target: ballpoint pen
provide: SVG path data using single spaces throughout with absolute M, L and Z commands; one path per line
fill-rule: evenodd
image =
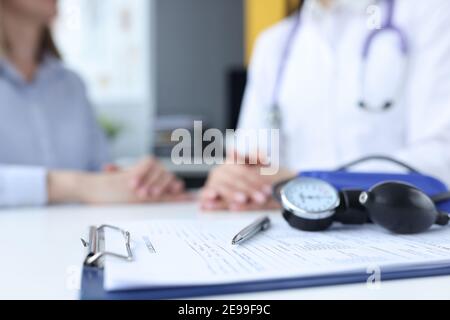
M 263 231 L 267 230 L 270 226 L 271 223 L 269 217 L 264 217 L 257 220 L 253 223 L 242 230 L 232 239 L 232 245 L 237 245 L 247 240 L 248 240 L 260 232 Z

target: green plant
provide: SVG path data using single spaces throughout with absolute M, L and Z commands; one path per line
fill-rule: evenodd
M 109 117 L 105 116 L 99 116 L 98 118 L 98 122 L 105 133 L 108 139 L 113 140 L 115 140 L 120 134 L 123 130 L 124 128 L 123 124 L 119 123 L 119 122 L 114 120 Z

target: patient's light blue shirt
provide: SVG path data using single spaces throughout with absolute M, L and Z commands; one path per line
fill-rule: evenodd
M 103 133 L 96 123 L 95 117 L 87 98 L 85 88 L 79 77 L 65 68 L 60 60 L 47 55 L 32 81 L 26 81 L 6 59 L 0 59 L 0 207 L 17 206 L 32 206 L 45 205 L 47 201 L 47 172 L 54 169 L 92 171 L 98 170 L 109 160 L 106 142 Z

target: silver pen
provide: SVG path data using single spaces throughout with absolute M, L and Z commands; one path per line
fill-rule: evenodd
M 271 222 L 268 216 L 261 218 L 245 228 L 241 231 L 234 237 L 232 241 L 232 245 L 237 245 L 247 240 L 248 240 L 260 232 L 264 231 L 268 229 L 269 229 Z

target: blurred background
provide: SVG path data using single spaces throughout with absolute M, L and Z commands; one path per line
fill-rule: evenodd
M 60 0 L 60 13 L 54 27 L 57 41 L 67 65 L 82 75 L 87 85 L 92 104 L 97 112 L 99 121 L 107 134 L 115 159 L 120 162 L 129 159 L 135 159 L 147 154 L 154 154 L 164 160 L 170 166 L 169 158 L 171 150 L 170 133 L 177 128 L 192 129 L 194 120 L 203 120 L 205 129 L 211 127 L 220 129 L 235 128 L 246 80 L 246 67 L 250 58 L 254 42 L 261 31 L 285 17 L 296 4 L 296 0 L 73 0 Z M 172 170 L 201 179 L 208 168 L 178 168 Z

